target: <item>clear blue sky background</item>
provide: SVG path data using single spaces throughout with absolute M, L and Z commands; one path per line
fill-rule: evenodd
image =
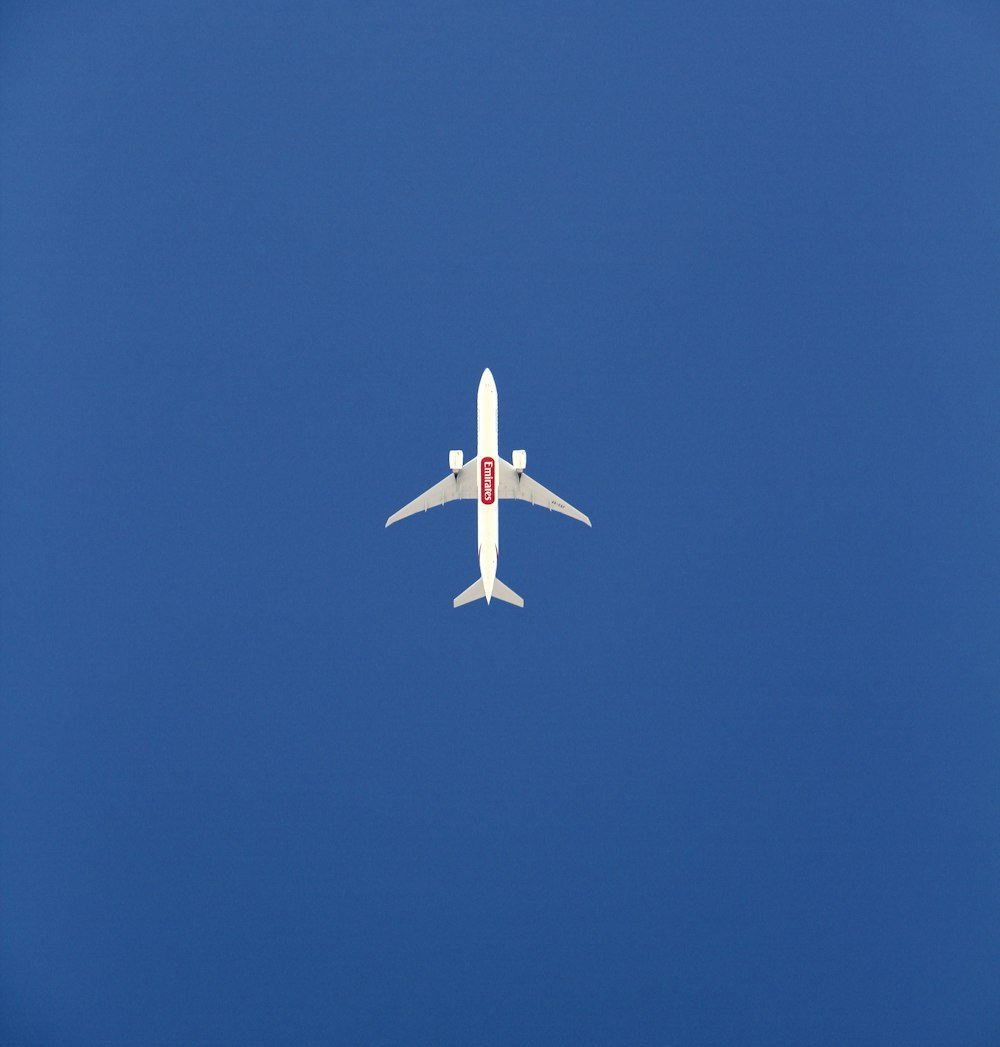
M 0 14 L 0 314 L 2 438 L 0 737 L 0 1039 L 5 1045 L 264 1044 L 803 1044 L 996 1045 L 1000 1039 L 1000 8 L 989 2 L 550 4 L 5 3 Z M 501 577 L 527 604 L 450 606 L 477 573 L 474 506 L 457 503 L 383 530 L 386 516 L 446 473 L 450 447 L 474 454 L 476 386 L 487 365 L 499 384 L 501 452 L 527 447 L 529 472 L 593 517 L 593 530 L 522 504 L 502 506 Z

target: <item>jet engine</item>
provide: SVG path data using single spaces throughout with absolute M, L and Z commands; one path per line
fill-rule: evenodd
M 526 468 L 526 450 L 514 450 L 512 453 L 512 464 L 517 474 L 520 475 Z
M 451 450 L 449 453 L 449 466 L 456 476 L 463 466 L 463 452 L 460 450 Z

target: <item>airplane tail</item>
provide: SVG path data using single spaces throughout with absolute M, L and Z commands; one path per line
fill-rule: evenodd
M 480 577 L 462 593 L 454 599 L 453 604 L 455 608 L 465 604 L 485 597 L 485 592 L 482 578 Z
M 458 607 L 485 597 L 485 592 L 482 578 L 480 577 L 462 593 L 453 600 L 453 607 Z M 519 607 L 524 607 L 524 600 L 498 579 L 494 579 L 492 597 L 515 605 Z
M 494 582 L 492 597 L 515 605 L 519 607 L 524 607 L 524 599 L 515 593 L 497 578 Z

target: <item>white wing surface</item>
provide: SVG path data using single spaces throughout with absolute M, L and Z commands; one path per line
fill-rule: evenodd
M 457 474 L 450 474 L 388 518 L 385 527 L 417 512 L 424 511 L 455 499 L 474 499 L 478 498 L 477 457 L 467 462 Z
M 502 458 L 497 459 L 497 472 L 498 495 L 501 499 L 508 498 L 528 501 L 532 504 L 547 508 L 552 511 L 557 511 L 591 526 L 591 522 L 588 517 L 523 472 L 519 476 L 511 464 Z

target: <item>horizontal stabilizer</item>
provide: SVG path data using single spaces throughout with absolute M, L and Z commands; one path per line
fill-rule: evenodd
M 461 594 L 454 599 L 453 604 L 456 608 L 465 604 L 485 597 L 485 592 L 482 577 L 480 577 Z
M 492 597 L 515 605 L 519 607 L 524 607 L 524 599 L 515 593 L 497 578 L 495 578 L 492 593 Z
M 457 607 L 484 598 L 485 594 L 483 581 L 481 577 L 453 600 L 453 606 Z M 524 600 L 498 579 L 494 579 L 492 597 L 519 607 L 524 607 Z

